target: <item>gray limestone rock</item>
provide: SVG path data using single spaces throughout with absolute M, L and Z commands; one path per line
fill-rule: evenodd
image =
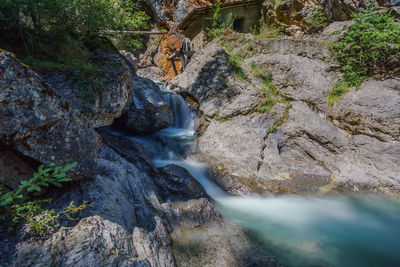
M 86 119 L 91 122 L 94 128 L 111 124 L 115 118 L 119 117 L 125 109 L 132 101 L 133 90 L 132 77 L 132 73 L 130 69 L 119 55 L 115 54 L 106 53 L 97 49 L 90 57 L 93 62 L 102 69 L 102 73 L 99 79 L 103 79 L 101 92 L 92 92 L 87 88 L 81 88 L 74 83 L 70 83 L 71 79 L 70 74 L 61 72 L 57 73 L 47 73 L 42 75 L 45 81 L 49 84 L 75 108 L 79 110 Z
M 212 43 L 192 58 L 185 72 L 172 81 L 173 87 L 184 95 L 190 95 L 198 104 L 199 113 L 205 118 L 203 124 L 198 126 L 202 129 L 195 145 L 194 157 L 211 164 L 216 182 L 232 193 L 239 195 L 257 193 L 261 194 L 290 192 L 299 193 L 314 193 L 347 189 L 354 192 L 361 188 L 366 191 L 383 192 L 398 192 L 400 187 L 399 119 L 399 81 L 395 79 L 380 81 L 372 80 L 364 82 L 358 92 L 353 88 L 337 103 L 331 107 L 326 104 L 326 97 L 341 74 L 334 71 L 334 66 L 322 60 L 319 53 L 314 53 L 315 45 L 302 46 L 303 52 L 295 51 L 291 48 L 298 40 L 285 39 L 279 42 L 279 49 L 271 50 L 267 49 L 270 43 L 253 42 L 250 49 L 236 44 L 233 52 L 248 57 L 241 63 L 248 76 L 247 83 L 235 78 L 227 63 L 225 53 L 216 43 Z M 269 112 L 264 114 L 254 113 L 262 98 L 258 92 L 263 85 L 261 79 L 254 77 L 250 66 L 254 61 L 263 73 L 271 72 L 273 84 L 277 87 L 279 97 L 289 99 L 291 104 L 279 103 Z M 249 58 L 245 50 L 256 49 L 258 54 Z M 246 40 L 247 35 L 239 35 L 237 40 Z
M 80 113 L 76 110 L 34 72 L 28 67 L 19 62 L 12 53 L 2 52 L 0 58 L 0 142 L 43 164 L 55 163 L 61 166 L 75 161 L 79 164 L 73 171 L 76 177 L 80 177 L 90 174 L 92 170 L 96 168 L 96 155 L 99 147 L 98 136 L 92 128 L 92 124 L 84 119 Z
M 120 119 L 120 123 L 128 130 L 134 133 L 141 134 L 150 134 L 156 132 L 161 129 L 166 128 L 172 124 L 174 120 L 172 111 L 168 104 L 164 101 L 163 94 L 160 89 L 159 86 L 152 81 L 148 79 L 138 77 L 134 77 L 133 82 L 135 89 L 133 101 L 128 110 Z

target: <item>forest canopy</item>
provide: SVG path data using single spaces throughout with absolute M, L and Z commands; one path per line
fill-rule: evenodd
M 140 1 L 122 0 L 0 0 L 0 12 L 1 38 L 8 44 L 23 44 L 26 55 L 40 53 L 46 43 L 52 43 L 53 46 L 68 39 L 78 40 L 84 42 L 98 38 L 102 30 L 120 30 L 125 29 L 134 30 L 146 27 L 149 18 L 145 12 L 140 10 Z

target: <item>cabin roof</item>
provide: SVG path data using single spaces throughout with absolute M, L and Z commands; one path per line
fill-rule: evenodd
M 195 9 L 187 15 L 183 21 L 179 24 L 178 29 L 181 30 L 187 30 L 189 26 L 195 19 L 204 14 L 205 14 L 214 7 L 214 5 L 210 5 L 210 6 L 203 7 Z M 249 5 L 257 4 L 260 2 L 257 0 L 250 0 L 246 1 L 238 1 L 230 2 L 223 4 L 220 5 L 221 9 L 224 9 L 234 7 Z

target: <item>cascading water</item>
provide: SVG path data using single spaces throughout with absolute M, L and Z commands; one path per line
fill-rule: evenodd
M 207 177 L 208 165 L 187 160 L 186 155 L 191 143 L 195 139 L 193 117 L 188 106 L 182 97 L 170 91 L 165 85 L 161 85 L 166 100 L 173 109 L 175 120 L 174 125 L 148 137 L 132 137 L 136 140 L 143 143 L 154 151 L 154 164 L 159 167 L 169 164 L 176 164 L 185 168 L 200 182 L 208 193 L 215 201 L 216 206 L 226 219 L 242 224 L 250 229 L 267 244 L 266 250 L 274 256 L 285 266 L 400 266 L 400 205 L 398 201 L 375 197 L 371 198 L 351 197 L 334 198 L 298 197 L 290 196 L 263 198 L 259 197 L 244 198 L 229 196 Z

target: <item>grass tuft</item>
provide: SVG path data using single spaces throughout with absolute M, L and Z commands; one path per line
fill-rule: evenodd
M 347 82 L 340 81 L 336 81 L 334 85 L 332 90 L 330 90 L 326 98 L 326 101 L 329 106 L 332 106 L 344 97 L 342 96 L 349 91 L 349 87 Z

